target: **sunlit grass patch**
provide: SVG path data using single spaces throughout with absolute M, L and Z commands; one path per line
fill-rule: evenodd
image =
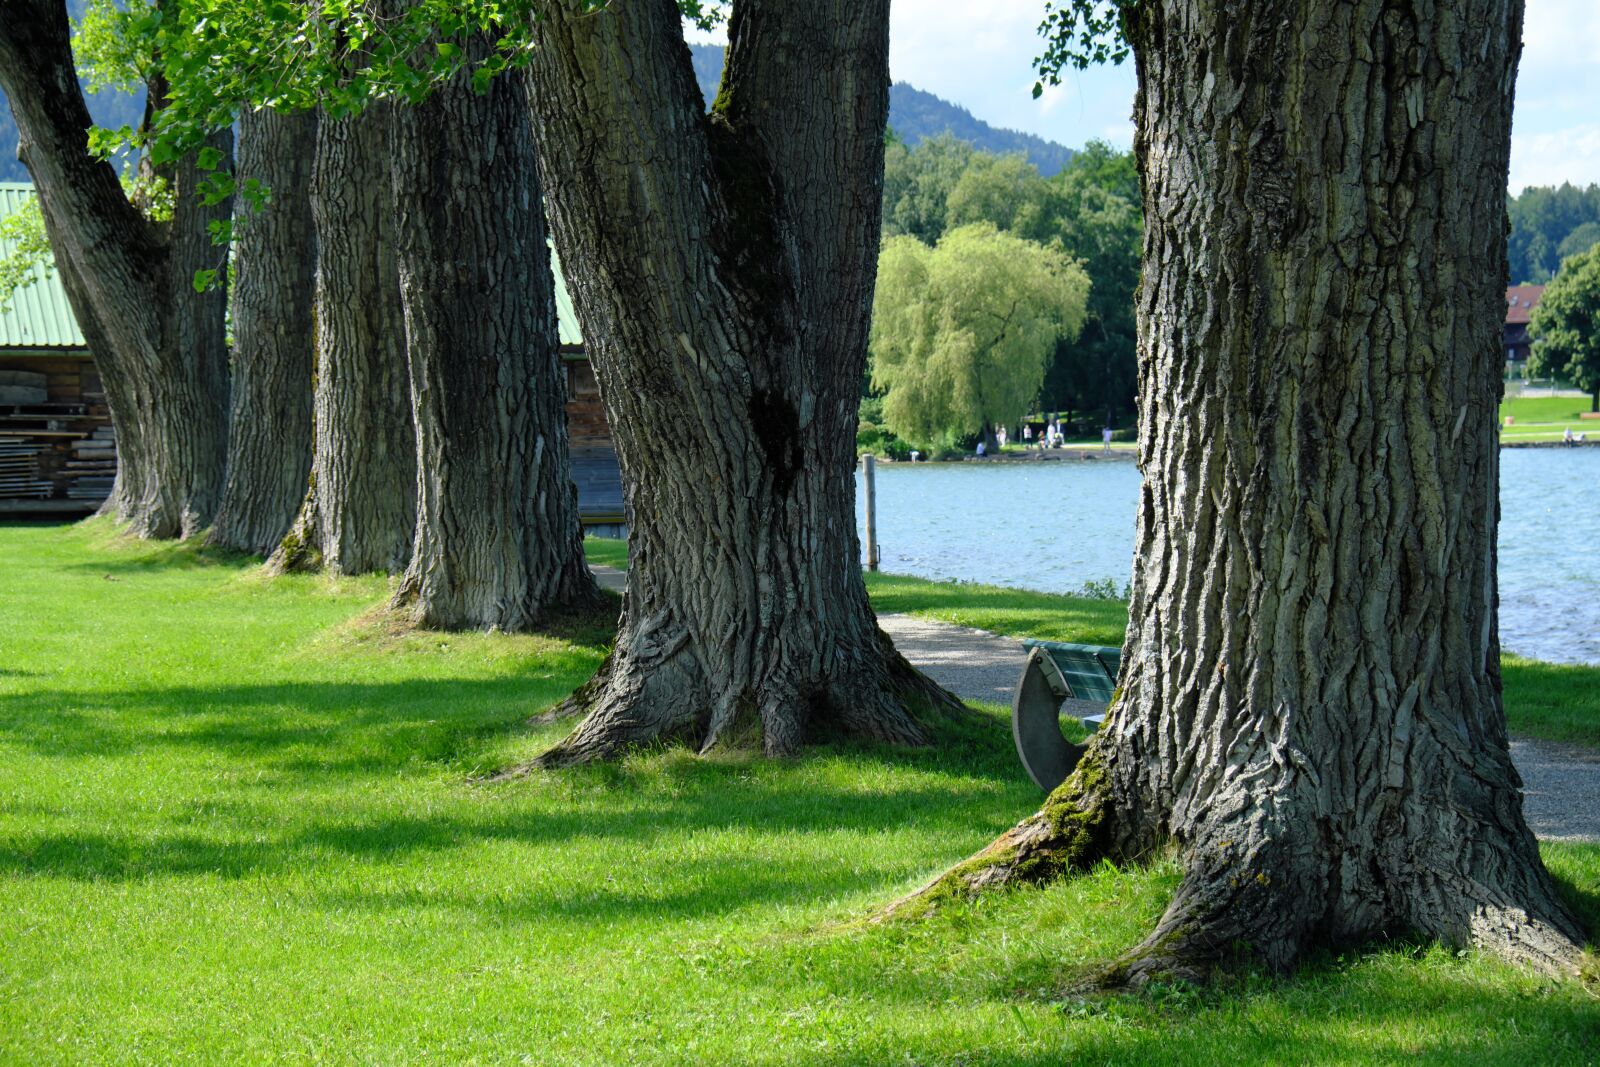
M 439 635 L 393 627 L 374 614 L 391 592 L 387 580 L 259 579 L 251 561 L 202 559 L 166 547 L 98 541 L 102 528 L 0 528 L 0 1062 L 705 1064 L 989 1064 L 1279 1062 L 1583 1063 L 1594 1054 L 1600 1005 L 1582 984 L 1536 978 L 1475 955 L 1404 943 L 1317 961 L 1288 981 L 1250 977 L 1208 991 L 1176 987 L 1112 999 L 1074 994 L 1074 979 L 1139 941 L 1162 911 L 1179 875 L 1172 859 L 953 906 L 926 920 L 873 925 L 858 922 L 1033 811 L 1040 798 L 1017 764 L 1003 708 L 936 725 L 940 744 L 921 750 L 833 744 L 788 761 L 656 747 L 611 763 L 487 785 L 483 772 L 531 757 L 572 725 L 528 726 L 528 717 L 568 694 L 601 661 L 611 630 L 595 616 L 532 635 Z M 1596 922 L 1600 847 L 1550 844 L 1545 855 L 1576 907 Z M 1060 600 L 1006 591 L 969 618 L 1019 627 L 1063 615 Z M 874 591 L 907 607 L 960 610 L 958 597 L 892 581 Z M 1121 606 L 1095 603 L 1057 634 L 1116 636 Z

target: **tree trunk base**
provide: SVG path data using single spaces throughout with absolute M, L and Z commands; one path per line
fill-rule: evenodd
M 876 917 L 880 920 L 930 913 L 949 899 L 970 899 L 986 891 L 1022 885 L 1039 885 L 1085 870 L 1104 859 L 1117 857 L 1111 835 L 1112 812 L 1109 792 L 1099 755 L 1092 744 L 1071 775 L 1048 797 L 1043 807 L 974 855 L 961 862 L 912 893 L 891 903 Z
M 1217 974 L 1250 967 L 1285 974 L 1312 948 L 1358 944 L 1391 934 L 1418 936 L 1454 946 L 1469 946 L 1544 973 L 1573 976 L 1583 967 L 1585 936 L 1538 866 L 1518 861 L 1519 841 L 1494 848 L 1492 824 L 1472 835 L 1483 847 L 1429 853 L 1425 841 L 1398 848 L 1393 871 L 1324 848 L 1316 830 L 1299 832 L 1305 822 L 1289 820 L 1290 830 L 1270 834 L 1276 815 L 1261 807 L 1204 830 L 1186 846 L 1186 876 L 1152 934 L 1090 981 L 1095 988 L 1137 988 L 1154 981 L 1205 981 Z M 1093 743 L 1073 774 L 1031 815 L 977 853 L 883 910 L 877 920 L 929 914 L 949 899 L 969 899 L 986 891 L 1020 885 L 1041 885 L 1078 873 L 1101 861 L 1138 862 L 1126 843 L 1150 840 L 1138 827 L 1121 825 L 1098 742 Z
M 874 646 L 819 679 L 809 668 L 813 661 L 777 657 L 793 669 L 756 679 L 740 678 L 701 661 L 687 631 L 669 624 L 628 628 L 596 675 L 564 704 L 540 718 L 546 722 L 580 714 L 585 717 L 563 741 L 540 756 L 533 766 L 555 768 L 617 757 L 630 748 L 659 743 L 684 743 L 705 755 L 720 749 L 758 749 L 771 758 L 793 756 L 807 743 L 837 735 L 908 747 L 928 744 L 927 720 L 933 716 L 968 713 L 963 703 L 907 663 L 880 630 Z
M 309 573 L 321 570 L 323 561 L 316 524 L 316 486 L 313 480 L 294 524 L 265 562 L 264 569 L 270 575 L 277 576 L 293 573 Z

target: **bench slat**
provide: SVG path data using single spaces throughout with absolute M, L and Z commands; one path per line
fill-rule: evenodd
M 1109 701 L 1114 693 L 1121 651 L 1117 648 L 1031 639 L 1023 641 L 1024 647 L 1041 649 L 1051 657 L 1075 699 Z

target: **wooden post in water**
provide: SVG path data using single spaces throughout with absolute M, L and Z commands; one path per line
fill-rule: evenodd
M 879 556 L 876 528 L 875 467 L 875 456 L 869 453 L 862 457 L 863 480 L 864 486 L 865 543 L 867 566 L 870 571 L 878 570 Z

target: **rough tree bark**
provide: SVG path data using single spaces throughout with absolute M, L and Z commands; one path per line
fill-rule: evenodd
M 416 512 L 416 455 L 394 239 L 393 203 L 389 167 L 392 104 L 378 101 L 353 117 L 320 119 L 311 182 L 311 202 L 318 243 L 315 333 L 317 360 L 311 485 L 295 525 L 268 563 L 273 570 L 322 568 L 340 574 L 403 570 L 410 556 Z
M 913 707 L 952 700 L 907 665 L 876 625 L 862 582 L 854 517 L 853 444 L 877 252 L 887 91 L 887 0 L 836 5 L 739 0 L 732 11 L 728 65 L 714 113 L 705 115 L 673 0 L 629 0 L 589 14 L 576 0 L 542 7 L 529 81 L 552 222 L 617 445 L 630 525 L 630 568 L 617 644 L 598 674 L 569 705 L 589 714 L 545 762 L 560 763 L 608 755 L 629 744 L 674 737 L 705 748 L 758 739 L 768 754 L 790 753 L 822 729 L 911 744 L 927 739 Z
M 221 287 L 196 295 L 191 281 L 197 268 L 221 269 L 223 253 L 209 242 L 208 223 L 228 217 L 231 201 L 206 206 L 192 192 L 201 175 L 188 158 L 166 172 L 174 197 L 174 216 L 169 223 L 152 223 L 127 201 L 113 167 L 89 154 L 87 136 L 91 123 L 74 71 L 66 6 L 57 0 L 10 0 L 0 21 L 0 86 L 7 94 L 20 134 L 19 152 L 40 194 L 47 230 L 75 313 L 97 345 L 95 354 L 117 431 L 119 471 L 107 508 L 137 536 L 154 538 L 190 536 L 210 522 L 220 497 L 226 439 L 227 361 L 224 337 L 225 292 Z M 231 150 L 231 134 L 225 130 L 212 137 L 209 147 Z
M 393 170 L 399 271 L 418 447 L 418 515 L 411 562 L 393 603 L 421 626 L 526 630 L 551 606 L 596 602 L 599 592 L 583 556 L 577 497 L 570 466 L 551 261 L 525 85 L 519 77 L 496 78 L 481 95 L 461 76 L 420 103 L 394 111 Z M 479 37 L 466 50 L 475 60 L 492 54 L 492 41 Z
M 214 544 L 257 555 L 270 555 L 290 528 L 305 495 L 312 455 L 312 392 L 314 373 L 313 302 L 317 243 L 307 195 L 318 119 L 315 112 L 281 113 L 268 109 L 250 109 L 239 116 L 238 180 L 258 179 L 270 189 L 270 203 L 236 221 L 234 236 L 236 274 L 232 294 L 233 361 L 226 482 L 209 541 Z
M 1496 628 L 1497 412 L 1509 126 L 1522 8 L 1520 0 L 1431 4 L 1165 1 L 1140 3 L 1129 24 L 1140 73 L 1136 112 L 1147 224 L 1139 318 L 1142 492 L 1130 619 L 1119 698 L 1076 769 L 1040 812 L 934 884 L 942 892 L 1051 877 L 1106 856 L 1132 861 L 1171 839 L 1183 847 L 1188 872 L 1155 933 L 1112 971 L 1114 980 L 1201 974 L 1233 953 L 1282 969 L 1306 950 L 1405 930 L 1558 970 L 1572 967 L 1582 933 L 1554 889 L 1522 814 L 1519 778 L 1508 755 Z

